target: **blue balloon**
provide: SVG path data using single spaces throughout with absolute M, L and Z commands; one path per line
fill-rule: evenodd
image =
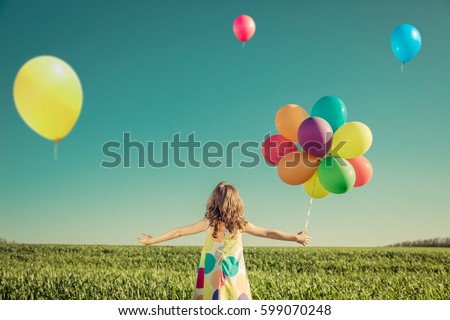
M 409 61 L 414 58 L 420 49 L 421 45 L 421 36 L 418 30 L 413 26 L 409 24 L 402 24 L 397 27 L 392 33 L 391 38 L 391 47 L 395 55 L 400 62 L 405 63 Z
M 319 117 L 325 119 L 330 125 L 333 131 L 334 132 L 346 122 L 347 118 L 347 110 L 345 105 L 342 100 L 335 96 L 326 96 L 319 99 L 314 105 L 311 113 L 311 117 Z

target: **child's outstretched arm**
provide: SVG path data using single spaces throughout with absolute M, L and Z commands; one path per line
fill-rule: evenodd
M 209 219 L 205 218 L 191 225 L 173 229 L 156 237 L 151 236 L 143 233 L 141 233 L 142 238 L 137 238 L 138 242 L 145 245 L 150 245 L 170 240 L 179 237 L 187 235 L 195 234 L 203 231 L 207 229 L 208 224 L 208 220 Z
M 251 235 L 260 237 L 273 239 L 287 241 L 294 241 L 304 246 L 308 244 L 311 238 L 311 237 L 307 235 L 307 231 L 301 231 L 296 234 L 287 233 L 282 231 L 269 229 L 264 228 L 256 226 L 250 223 L 245 226 L 245 232 Z

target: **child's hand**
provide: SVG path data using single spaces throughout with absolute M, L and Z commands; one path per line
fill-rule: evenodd
M 304 246 L 305 246 L 310 243 L 309 242 L 311 238 L 311 237 L 307 235 L 307 231 L 305 229 L 304 231 L 300 231 L 296 236 L 296 242 Z
M 137 238 L 138 242 L 140 242 L 140 243 L 145 245 L 149 245 L 153 244 L 152 240 L 153 238 L 149 235 L 142 233 L 141 232 L 141 236 L 144 238 Z

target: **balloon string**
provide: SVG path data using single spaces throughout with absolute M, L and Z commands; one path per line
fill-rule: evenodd
M 242 42 L 242 49 L 244 49 L 245 43 L 246 42 Z
M 57 160 L 58 152 L 58 147 L 60 140 L 61 139 L 57 139 L 55 140 L 54 151 L 54 159 Z
M 307 230 L 309 220 L 310 216 L 310 213 L 311 211 L 313 198 L 311 196 L 310 201 L 307 214 L 307 219 L 305 224 L 305 228 L 303 229 Z
M 401 68 L 401 73 L 403 73 L 404 63 L 402 63 Z
M 307 230 L 309 220 L 312 207 L 313 197 L 311 196 L 307 213 L 307 217 L 304 230 Z M 318 175 L 316 174 L 313 185 L 312 195 L 314 195 L 315 188 Z

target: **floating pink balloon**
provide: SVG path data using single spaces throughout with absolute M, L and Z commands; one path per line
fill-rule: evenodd
M 351 164 L 355 171 L 356 176 L 356 180 L 354 186 L 354 187 L 358 187 L 366 185 L 371 179 L 373 174 L 373 169 L 371 164 L 368 159 L 362 156 L 358 156 L 358 157 L 351 159 L 347 159 L 347 161 Z
M 244 43 L 251 39 L 255 33 L 256 27 L 254 20 L 249 16 L 247 15 L 242 15 L 238 17 L 237 17 L 233 25 L 233 30 L 237 38 Z
M 283 156 L 291 152 L 298 151 L 298 149 L 295 143 L 285 138 L 281 134 L 276 134 L 267 138 L 262 145 L 262 153 L 264 158 L 266 162 L 274 166 L 278 165 L 278 163 Z

